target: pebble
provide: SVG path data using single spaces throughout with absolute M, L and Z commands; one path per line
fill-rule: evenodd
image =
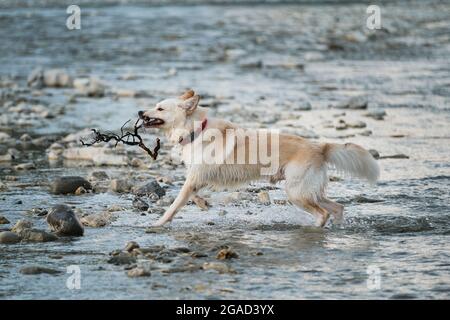
M 111 220 L 111 214 L 106 212 L 102 212 L 104 213 L 92 214 L 88 215 L 81 218 L 80 221 L 84 226 L 96 228 L 103 227 L 109 224 Z
M 374 159 L 378 159 L 380 158 L 380 154 L 377 150 L 373 149 L 369 149 L 368 152 L 372 155 Z
M 62 273 L 62 271 L 57 270 L 45 267 L 37 266 L 26 266 L 20 269 L 20 273 L 25 274 L 23 275 L 28 275 L 47 274 L 54 275 Z
M 129 253 L 127 252 L 122 252 L 110 258 L 107 262 L 114 265 L 126 265 L 134 263 L 136 263 L 136 258 Z
M 381 156 L 380 155 L 379 159 L 409 159 L 409 156 L 408 156 L 404 154 L 393 154 L 395 155 Z
M 129 180 L 125 179 L 113 179 L 112 181 L 111 179 L 110 187 L 113 192 L 122 193 L 124 193 L 130 191 L 131 187 Z
M 364 114 L 364 116 L 372 118 L 376 120 L 384 120 L 384 117 L 387 115 L 385 110 L 372 110 Z
M 147 211 L 149 208 L 149 204 L 140 198 L 136 197 L 133 201 L 132 204 L 133 208 L 134 208 L 140 211 Z
M 34 163 L 21 163 L 23 164 L 19 164 L 13 167 L 15 171 L 16 170 L 19 171 L 32 170 L 36 169 L 36 167 Z
M 131 278 L 138 277 L 147 277 L 151 275 L 151 273 L 147 270 L 141 267 L 135 267 L 127 272 L 128 277 L 133 277 Z
M 53 234 L 47 232 L 43 230 L 35 229 L 24 229 L 19 232 L 19 236 L 22 237 L 23 240 L 33 242 L 48 242 L 58 240 L 58 237 Z
M 51 184 L 50 187 L 52 194 L 72 194 L 76 192 L 79 187 L 83 187 L 86 190 L 92 190 L 92 185 L 87 180 L 82 177 L 76 176 L 65 176 L 56 178 Z
M 202 267 L 204 271 L 205 270 L 214 270 L 221 274 L 224 273 L 234 273 L 235 271 L 230 267 L 227 264 L 219 262 L 205 262 Z
M 6 217 L 2 216 L 0 216 L 0 224 L 9 224 L 10 222 Z
M 157 181 L 153 179 L 153 181 L 148 182 L 134 189 L 133 192 L 137 195 L 141 196 L 148 195 L 148 196 L 153 195 L 157 195 L 159 199 L 160 198 L 163 197 L 166 193 L 165 189 L 161 187 Z
M 134 241 L 130 241 L 130 243 L 129 241 L 125 247 L 124 251 L 131 252 L 135 249 L 140 248 L 140 247 L 138 243 Z
M 50 227 L 57 235 L 64 236 L 82 236 L 84 232 L 84 229 L 80 221 L 74 211 L 70 207 L 66 205 L 60 204 L 52 207 L 47 216 L 46 220 Z
M 347 101 L 338 104 L 334 107 L 341 109 L 352 109 L 356 110 L 361 109 L 367 109 L 368 104 L 368 100 L 367 97 L 363 96 L 357 96 L 351 98 Z
M 258 198 L 259 202 L 265 205 L 270 205 L 271 201 L 270 202 L 270 197 L 267 191 L 262 191 L 258 193 Z
M 93 181 L 101 181 L 108 180 L 109 178 L 108 174 L 104 171 L 94 171 L 89 175 L 88 180 Z
M 222 249 L 217 253 L 216 258 L 219 260 L 223 260 L 227 259 L 238 258 L 239 256 L 237 253 L 232 250 L 228 248 L 223 248 L 225 249 Z
M 8 231 L 2 231 L 4 232 L 0 232 L 0 244 L 13 244 L 17 243 L 21 241 L 21 237 L 16 234 L 16 233 Z

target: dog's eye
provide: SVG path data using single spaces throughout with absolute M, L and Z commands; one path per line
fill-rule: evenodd
M 160 107 L 159 107 L 155 110 L 159 111 L 163 111 L 164 109 Z

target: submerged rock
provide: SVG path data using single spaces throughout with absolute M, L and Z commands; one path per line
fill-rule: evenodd
M 45 274 L 49 274 L 53 275 L 62 273 L 62 271 L 57 270 L 45 267 L 37 266 L 26 266 L 20 269 L 20 273 L 21 273 L 25 275 L 30 275 Z
M 57 234 L 61 236 L 82 236 L 84 232 L 84 229 L 80 221 L 74 212 L 69 206 L 65 205 L 55 205 L 50 211 L 47 216 L 46 220 L 52 230 Z
M 367 97 L 363 96 L 357 96 L 351 98 L 347 101 L 339 103 L 334 107 L 341 109 L 355 109 L 353 110 L 360 109 L 367 109 L 368 104 L 368 100 Z
M 220 273 L 234 273 L 235 271 L 230 267 L 227 264 L 219 262 L 205 262 L 202 267 L 205 270 L 214 270 Z
M 127 274 L 128 276 L 133 278 L 134 277 L 147 277 L 151 275 L 151 273 L 147 270 L 141 267 L 135 267 L 127 272 Z
M 16 233 L 8 231 L 3 231 L 5 232 L 0 232 L 0 244 L 13 244 L 17 243 L 21 241 L 21 237 L 16 234 Z
M 59 69 L 55 69 L 43 70 L 42 68 L 38 68 L 33 70 L 28 77 L 27 82 L 28 86 L 33 88 L 52 87 L 71 87 L 73 83 L 73 79 L 66 71 Z
M 131 187 L 131 185 L 127 179 L 113 179 L 112 181 L 111 179 L 110 187 L 112 191 L 119 193 L 124 193 L 130 191 Z
M 131 264 L 136 262 L 136 258 L 129 253 L 127 252 L 122 252 L 110 258 L 107 262 L 111 264 L 118 265 L 124 265 Z
M 230 259 L 234 258 L 238 258 L 239 256 L 237 253 L 232 250 L 228 248 L 223 248 L 225 249 L 222 249 L 217 253 L 216 258 L 220 260 Z
M 104 213 L 93 214 L 85 216 L 80 219 L 81 223 L 85 226 L 96 228 L 103 227 L 107 225 L 111 222 L 111 214 L 108 212 L 102 212 Z
M 58 237 L 53 234 L 47 232 L 43 230 L 35 229 L 24 229 L 19 232 L 19 235 L 23 240 L 33 242 L 47 242 L 54 241 L 58 239 Z
M 91 190 L 92 186 L 87 180 L 81 177 L 77 176 L 65 176 L 63 177 L 59 177 L 54 180 L 51 184 L 50 188 L 52 193 L 57 194 L 66 194 L 75 193 L 80 186 L 87 190 Z

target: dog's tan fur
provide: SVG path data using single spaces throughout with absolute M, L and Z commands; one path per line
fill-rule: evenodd
M 240 143 L 232 141 L 226 130 L 239 128 L 233 123 L 220 119 L 207 118 L 207 129 L 213 129 L 220 130 L 225 138 L 219 147 L 223 152 L 224 161 L 231 156 L 235 156 L 241 151 L 245 153 L 246 162 L 242 164 L 230 164 L 226 162 L 215 164 L 208 164 L 204 163 L 188 165 L 186 180 L 179 194 L 163 216 L 155 225 L 159 226 L 171 221 L 177 212 L 191 199 L 202 208 L 207 208 L 207 203 L 197 195 L 199 190 L 206 187 L 213 188 L 232 188 L 255 180 L 268 179 L 272 184 L 282 180 L 286 180 L 286 192 L 290 201 L 297 206 L 316 216 L 318 226 L 324 226 L 331 213 L 338 222 L 343 218 L 343 206 L 325 197 L 325 189 L 328 180 L 326 167 L 331 166 L 340 171 L 375 182 L 379 176 L 379 169 L 376 162 L 368 151 L 358 145 L 349 143 L 345 144 L 315 143 L 294 135 L 279 134 L 279 151 L 278 166 L 273 174 L 266 176 L 261 176 L 261 170 L 264 166 L 258 161 L 254 164 L 250 164 L 248 150 L 248 139 Z M 206 118 L 207 110 L 198 106 L 200 97 L 190 90 L 177 98 L 164 100 L 158 103 L 154 109 L 138 113 L 147 127 L 156 127 L 162 130 L 173 143 L 177 143 L 188 133 L 196 130 L 195 125 Z M 201 143 L 205 144 L 220 143 L 216 141 L 205 141 L 201 139 L 196 139 L 189 144 L 183 146 L 183 151 L 195 144 Z M 231 142 L 234 153 L 225 150 L 227 142 Z M 184 157 L 190 157 L 189 152 L 184 152 Z M 185 159 L 185 163 L 190 163 L 189 159 Z M 270 138 L 266 143 L 271 144 Z

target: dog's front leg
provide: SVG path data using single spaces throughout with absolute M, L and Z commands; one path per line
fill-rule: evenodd
M 190 197 L 194 195 L 198 191 L 195 186 L 190 183 L 186 181 L 175 200 L 170 206 L 164 214 L 153 226 L 161 226 L 170 221 L 171 221 L 179 209 L 183 207 L 186 204 Z

